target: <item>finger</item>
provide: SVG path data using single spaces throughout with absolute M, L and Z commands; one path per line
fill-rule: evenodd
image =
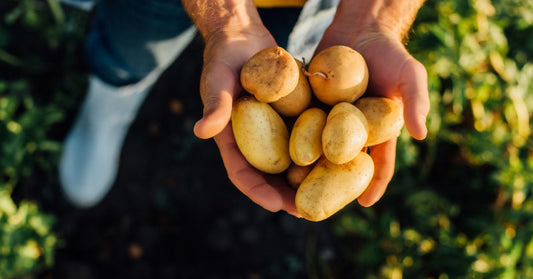
M 411 57 L 404 64 L 402 68 L 402 82 L 401 87 L 402 97 L 404 108 L 404 118 L 406 127 L 412 137 L 418 140 L 424 139 L 427 135 L 426 120 L 430 107 L 428 88 L 427 73 L 425 67 L 418 61 Z
M 233 101 L 236 95 L 240 90 L 237 79 L 234 72 L 230 68 L 223 65 L 214 66 L 208 65 L 204 68 L 201 79 L 201 94 L 204 105 L 204 110 L 203 117 L 195 123 L 194 129 L 194 133 L 197 137 L 205 139 L 213 137 L 222 131 L 229 121 L 231 117 L 231 112 Z
M 375 169 L 373 177 L 367 189 L 358 197 L 358 201 L 362 206 L 369 207 L 376 203 L 383 195 L 387 187 L 393 176 L 394 172 L 395 161 L 396 145 L 397 139 L 395 138 L 384 143 L 370 147 L 370 155 L 374 161 Z
M 267 210 L 274 212 L 283 210 L 294 216 L 300 217 L 296 209 L 295 202 L 295 191 L 286 184 L 281 177 L 262 173 L 251 166 L 244 158 L 238 149 L 231 129 L 231 125 L 227 125 L 224 130 L 214 138 L 218 146 L 227 172 L 230 179 L 239 190 L 253 201 Z

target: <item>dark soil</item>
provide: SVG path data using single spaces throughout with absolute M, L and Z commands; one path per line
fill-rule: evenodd
M 118 178 L 112 190 L 101 203 L 91 209 L 75 209 L 65 202 L 57 188 L 52 202 L 44 201 L 45 211 L 55 214 L 58 219 L 56 229 L 63 243 L 58 250 L 54 267 L 41 273 L 41 278 L 75 278 L 79 279 L 106 278 L 317 278 L 326 271 L 320 266 L 335 257 L 326 222 L 314 223 L 293 217 L 283 212 L 273 213 L 267 211 L 252 202 L 230 183 L 213 140 L 198 140 L 192 133 L 193 124 L 201 115 L 202 107 L 198 92 L 202 53 L 202 42 L 197 38 L 157 83 L 141 109 L 135 122 L 132 126 L 123 148 Z

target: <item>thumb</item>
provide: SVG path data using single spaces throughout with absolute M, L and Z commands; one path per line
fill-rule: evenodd
M 427 129 L 425 125 L 426 118 L 430 108 L 430 104 L 428 90 L 427 73 L 424 66 L 412 57 L 406 62 L 402 68 L 403 80 L 402 88 L 401 88 L 403 96 L 402 97 L 404 105 L 404 116 L 406 127 L 411 135 L 416 139 L 421 140 L 425 138 L 427 133 Z
M 218 68 L 207 66 L 202 73 L 200 84 L 200 91 L 204 107 L 203 117 L 197 121 L 194 127 L 194 134 L 198 137 L 204 139 L 210 138 L 220 133 L 229 122 L 231 117 L 231 113 L 233 101 L 240 89 L 235 72 L 224 66 Z

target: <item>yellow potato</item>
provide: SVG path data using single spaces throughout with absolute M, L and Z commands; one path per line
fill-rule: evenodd
M 287 171 L 287 179 L 291 187 L 296 190 L 300 187 L 299 186 L 305 178 L 313 168 L 314 165 L 300 166 L 299 166 L 295 164 L 291 164 Z
M 321 102 L 332 106 L 342 101 L 352 103 L 361 96 L 366 90 L 368 83 L 368 69 L 365 60 L 358 52 L 347 46 L 337 45 L 323 50 L 316 55 L 311 61 L 308 68 L 309 81 L 315 95 Z
M 239 149 L 248 162 L 257 169 L 270 174 L 280 173 L 286 170 L 289 166 L 291 162 L 288 149 L 289 145 L 289 135 L 287 127 L 282 119 L 272 107 L 268 104 L 257 101 L 254 97 L 248 95 L 238 99 L 234 104 L 231 117 L 234 136 Z
M 241 70 L 240 77 L 241 84 L 245 90 L 255 96 L 257 100 L 267 103 L 274 102 L 287 95 L 295 89 L 298 83 L 299 77 L 299 68 L 295 60 L 287 51 L 280 47 L 276 46 L 261 50 L 248 60 L 243 66 Z
M 322 154 L 322 132 L 326 123 L 326 113 L 318 108 L 310 108 L 303 112 L 297 119 L 292 129 L 289 141 L 289 150 L 290 156 L 293 162 L 298 165 L 303 166 L 309 165 L 315 162 Z
M 326 158 L 322 157 L 300 185 L 296 194 L 295 201 L 298 212 L 306 219 L 312 221 L 320 221 L 329 217 L 340 210 L 360 196 L 369 184 L 373 176 L 374 170 L 374 164 L 370 156 L 364 152 L 360 152 L 354 159 L 345 164 L 339 165 L 329 162 Z
M 382 97 L 366 97 L 358 100 L 355 104 L 363 113 L 367 119 L 369 128 L 368 133 L 368 138 L 365 146 L 371 146 L 379 144 L 398 136 L 404 124 L 402 106 L 398 103 L 388 98 Z
M 311 90 L 302 62 L 296 60 L 299 68 L 299 78 L 298 83 L 296 87 L 292 92 L 276 101 L 271 103 L 272 107 L 281 115 L 287 117 L 294 117 L 300 115 L 304 110 L 308 108 L 312 98 L 312 94 Z
M 328 114 L 326 124 L 322 133 L 322 144 L 323 152 L 326 158 L 333 163 L 338 164 L 343 164 L 353 159 L 361 150 L 367 141 L 369 126 L 365 117 L 361 111 L 353 105 L 345 102 L 341 102 L 334 106 Z

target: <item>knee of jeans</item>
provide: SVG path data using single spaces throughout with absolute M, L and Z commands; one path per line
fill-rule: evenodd
M 128 60 L 124 55 L 115 49 L 105 38 L 97 28 L 93 28 L 86 38 L 84 58 L 87 67 L 90 73 L 97 76 L 107 83 L 116 86 L 132 84 L 138 81 L 156 67 L 155 63 L 152 59 L 147 59 L 146 54 L 138 57 L 132 60 Z M 132 66 L 137 64 L 137 68 Z
M 97 14 L 85 44 L 85 56 L 88 69 L 105 81 L 114 85 L 124 85 L 134 83 L 142 78 L 155 69 L 168 65 L 175 56 L 175 51 L 179 46 L 175 43 L 183 32 L 193 24 L 184 11 L 179 1 L 157 0 L 114 0 L 112 1 L 101 1 L 97 10 Z

